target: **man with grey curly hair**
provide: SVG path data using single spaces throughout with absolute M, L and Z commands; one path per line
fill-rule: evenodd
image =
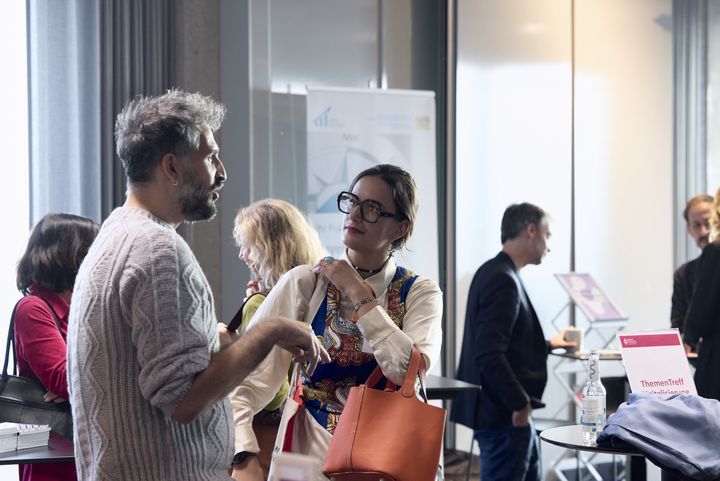
M 276 345 L 293 353 L 298 361 L 309 363 L 309 370 L 329 358 L 307 324 L 284 318 L 270 318 L 239 338 L 231 336 L 216 319 L 212 293 L 205 276 L 188 245 L 174 230 L 181 222 L 209 220 L 216 214 L 216 203 L 227 177 L 213 133 L 221 127 L 225 112 L 223 105 L 201 94 L 171 90 L 159 97 L 135 97 L 118 116 L 115 129 L 117 151 L 127 175 L 127 201 L 107 218 L 79 270 L 74 289 L 68 337 L 68 371 L 70 400 L 75 424 L 75 453 L 79 480 L 230 480 L 229 471 L 233 458 L 233 418 L 227 394 L 249 374 Z
M 187 179 L 179 196 L 181 211 L 187 221 L 209 220 L 216 214 L 215 202 L 219 197 L 219 192 L 226 178 L 224 167 L 218 156 L 219 149 L 212 134 L 220 128 L 225 115 L 225 107 L 212 99 L 196 93 L 188 93 L 172 89 L 165 95 L 158 97 L 138 97 L 125 107 L 117 119 L 115 129 L 117 152 L 127 175 L 129 191 L 142 190 L 152 181 L 155 168 L 160 164 L 166 153 L 180 159 L 195 151 L 201 151 L 208 156 L 205 160 L 213 164 L 214 177 L 211 184 L 203 185 L 203 175 L 194 175 L 191 164 L 181 163 L 173 174 Z

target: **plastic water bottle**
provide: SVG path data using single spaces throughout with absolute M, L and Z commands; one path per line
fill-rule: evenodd
M 584 444 L 595 444 L 598 433 L 602 432 L 606 421 L 606 390 L 600 381 L 599 362 L 599 353 L 595 349 L 589 352 L 588 375 L 588 379 L 582 390 L 582 410 L 581 425 Z

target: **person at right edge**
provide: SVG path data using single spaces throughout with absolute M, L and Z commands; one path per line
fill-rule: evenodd
M 520 278 L 519 271 L 528 264 L 538 265 L 549 251 L 548 242 L 551 235 L 547 215 L 540 207 L 527 203 L 510 205 L 504 212 L 501 225 L 502 251 L 479 268 L 474 277 L 469 291 L 462 348 L 456 379 L 480 385 L 482 390 L 459 393 L 452 405 L 451 420 L 472 428 L 480 449 L 480 479 L 484 481 L 541 480 L 542 476 L 539 442 L 531 415 L 534 408 L 543 407 L 541 399 L 547 380 L 546 358 L 551 349 L 572 347 L 576 344 L 564 340 L 565 330 L 546 342 L 540 323 Z
M 671 327 L 679 329 L 681 336 L 684 332 L 684 328 L 696 279 L 699 257 L 678 267 L 673 276 L 673 288 L 671 310 Z M 686 222 L 687 232 L 693 239 L 700 250 L 704 249 L 709 243 L 710 220 L 713 206 L 713 197 L 706 194 L 700 194 L 689 199 L 683 212 L 683 216 Z M 684 345 L 687 352 L 694 350 L 696 346 Z
M 710 242 L 703 250 L 698 263 L 695 287 L 690 304 L 688 315 L 685 323 L 684 342 L 691 345 L 696 345 L 702 337 L 702 342 L 698 349 L 698 356 L 694 378 L 698 395 L 706 398 L 720 400 L 720 331 L 720 188 L 715 196 L 710 223 Z
M 700 256 L 678 267 L 673 276 L 673 288 L 671 310 L 671 327 L 679 330 L 681 337 L 685 331 L 685 325 L 697 279 Z M 698 247 L 701 251 L 709 244 L 710 224 L 713 208 L 713 197 L 706 194 L 701 194 L 693 197 L 687 201 L 683 214 L 688 234 L 692 237 Z M 674 481 L 680 478 L 664 469 L 661 474 L 662 481 Z M 697 351 L 700 344 L 700 338 L 694 345 L 684 341 L 684 348 L 688 353 Z M 691 365 L 696 366 L 695 359 L 690 359 Z

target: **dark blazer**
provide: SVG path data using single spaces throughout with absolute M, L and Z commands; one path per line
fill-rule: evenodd
M 699 260 L 695 286 L 685 326 L 684 341 L 694 346 L 700 338 L 703 339 L 699 351 L 694 378 L 698 393 L 702 397 L 720 400 L 720 244 L 714 242 L 705 247 Z
M 456 379 L 481 385 L 481 390 L 462 393 L 457 396 L 452 405 L 451 420 L 475 429 L 491 428 L 510 425 L 512 412 L 524 408 L 531 399 L 534 407 L 542 407 L 541 399 L 547 380 L 546 361 L 548 350 L 541 326 L 512 260 L 506 253 L 502 252 L 479 268 L 474 277 L 469 291 L 462 348 Z
M 678 267 L 673 276 L 673 288 L 671 310 L 671 328 L 678 328 L 681 334 L 684 332 L 684 327 L 690 304 L 697 274 L 697 270 L 699 259 L 698 257 Z

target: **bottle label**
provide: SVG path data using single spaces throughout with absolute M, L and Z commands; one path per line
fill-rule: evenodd
M 581 419 L 581 423 L 583 432 L 599 433 L 603 430 L 605 422 L 606 407 L 605 402 L 606 401 L 604 396 L 585 396 L 583 399 L 583 410 Z
M 583 406 L 583 415 L 594 416 L 604 414 L 605 410 L 605 398 L 598 396 L 586 396 L 583 400 L 582 404 Z

